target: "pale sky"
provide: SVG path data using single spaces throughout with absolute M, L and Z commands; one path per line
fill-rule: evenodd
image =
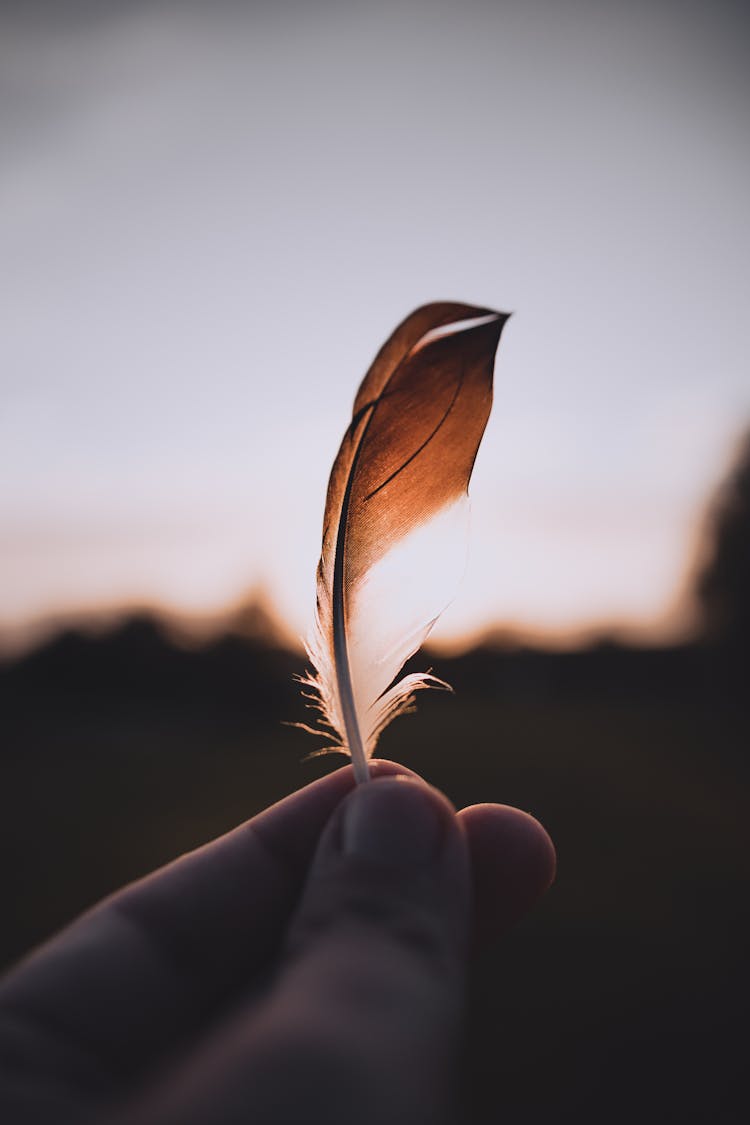
M 684 579 L 701 513 L 750 414 L 748 295 L 750 169 L 747 28 L 742 4 L 537 2 L 240 4 L 219 3 L 0 4 L 0 625 L 7 632 L 50 614 L 127 601 L 209 612 L 263 584 L 296 634 L 310 623 L 326 479 L 360 379 L 381 342 L 405 314 L 424 301 L 449 298 L 513 311 L 497 362 L 495 407 L 474 473 L 469 573 L 436 633 L 445 639 L 503 621 L 548 631 L 623 622 L 656 630 L 669 614 Z

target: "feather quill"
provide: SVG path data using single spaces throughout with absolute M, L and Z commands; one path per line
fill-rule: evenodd
M 332 468 L 326 499 L 321 555 L 317 572 L 316 626 L 306 648 L 313 670 L 302 679 L 310 705 L 318 711 L 317 726 L 306 728 L 331 740 L 319 753 L 338 751 L 350 754 L 358 782 L 369 779 L 368 763 L 380 733 L 395 716 L 411 709 L 417 689 L 448 686 L 426 672 L 397 677 L 406 661 L 420 648 L 436 620 L 452 597 L 465 563 L 469 479 L 491 408 L 494 358 L 507 313 L 442 301 L 418 308 L 398 326 L 379 352 L 357 392 L 352 418 Z

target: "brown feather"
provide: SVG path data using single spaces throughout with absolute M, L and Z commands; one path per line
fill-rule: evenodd
M 406 537 L 466 493 L 478 447 L 490 413 L 495 350 L 508 315 L 482 308 L 446 302 L 420 307 L 399 326 L 379 352 L 358 391 L 351 422 L 333 466 L 326 499 L 322 551 L 318 571 L 318 639 L 311 652 L 319 674 L 308 682 L 321 694 L 328 724 L 362 767 L 373 746 L 364 744 L 355 705 L 358 685 L 352 683 L 347 639 L 355 597 L 372 568 Z M 322 662 L 334 670 L 335 682 L 321 692 Z M 336 693 L 337 706 L 325 697 Z

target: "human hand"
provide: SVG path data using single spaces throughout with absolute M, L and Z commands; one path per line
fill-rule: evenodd
M 461 1037 L 468 946 L 493 942 L 547 888 L 554 874 L 554 852 L 548 836 L 532 817 L 504 806 L 480 804 L 456 813 L 442 795 L 394 763 L 374 762 L 372 783 L 355 788 L 349 766 L 280 801 L 241 827 L 105 900 L 17 968 L 0 986 L 0 1119 L 10 1125 L 61 1125 L 92 1120 L 116 1125 L 290 1125 L 301 1120 L 328 1125 L 418 1125 L 448 1120 L 455 1058 Z

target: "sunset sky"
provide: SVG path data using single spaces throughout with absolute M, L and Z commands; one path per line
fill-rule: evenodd
M 750 417 L 748 318 L 750 231 L 748 29 L 742 3 L 477 2 L 447 3 L 110 3 L 0 3 L 0 625 L 9 636 L 47 615 L 128 602 L 208 613 L 263 586 L 296 634 L 310 623 L 326 479 L 360 379 L 381 342 L 408 311 L 427 300 L 453 299 L 514 311 L 498 352 L 495 409 L 474 471 L 469 575 L 437 630 L 445 640 L 504 621 L 551 633 L 611 623 L 663 630 L 685 579 L 705 505 Z

